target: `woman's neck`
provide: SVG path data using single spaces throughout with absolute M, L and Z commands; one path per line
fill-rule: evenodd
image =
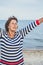
M 15 32 L 14 31 L 10 31 L 9 30 L 8 35 L 10 38 L 14 38 L 15 34 Z

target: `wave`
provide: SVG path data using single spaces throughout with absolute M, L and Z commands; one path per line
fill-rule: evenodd
M 35 38 L 34 40 L 41 42 L 43 42 L 43 39 L 39 39 Z
M 38 42 L 39 40 L 39 42 L 43 42 L 43 39 L 35 38 L 26 38 L 26 40 L 34 40 Z

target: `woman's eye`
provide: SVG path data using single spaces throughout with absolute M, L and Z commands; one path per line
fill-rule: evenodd
M 14 24 L 13 22 L 12 24 Z

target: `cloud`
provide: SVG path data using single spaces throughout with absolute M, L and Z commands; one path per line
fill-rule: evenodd
M 1 0 L 0 3 L 0 18 L 2 19 L 6 19 L 10 16 L 14 15 L 19 19 L 37 19 L 35 18 L 43 16 L 43 7 L 42 9 L 43 3 L 42 5 L 43 1 L 43 0 L 3 0 L 5 1 Z M 41 2 L 41 3 L 40 4 L 40 2 Z
M 37 1 L 39 0 L 3 0 L 5 1 L 1 0 L 0 2 L 0 6 L 4 6 L 9 7 L 7 6 L 12 7 L 13 5 L 13 7 L 17 6 L 21 6 L 24 5 L 22 6 L 29 5 L 34 5 L 39 2 Z

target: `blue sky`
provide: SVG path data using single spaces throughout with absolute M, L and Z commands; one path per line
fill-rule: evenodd
M 43 17 L 43 0 L 0 0 L 0 19 L 7 19 L 9 17 L 14 15 L 15 16 L 19 19 L 36 19 L 42 17 Z

